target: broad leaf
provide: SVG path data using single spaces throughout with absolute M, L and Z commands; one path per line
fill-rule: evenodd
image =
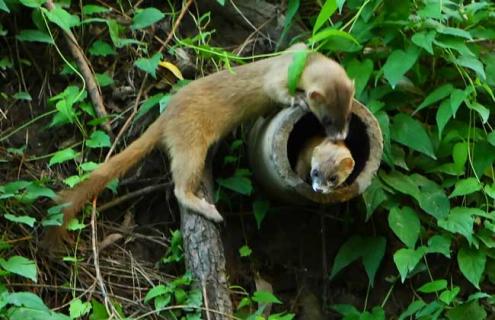
M 154 78 L 156 78 L 156 70 L 162 57 L 162 53 L 157 53 L 148 59 L 149 58 L 140 58 L 136 61 L 134 63 L 135 66 L 149 74 Z
M 427 32 L 425 31 L 414 34 L 411 39 L 413 43 L 422 48 L 425 49 L 428 53 L 433 54 L 433 49 L 432 45 L 435 38 L 436 32 L 432 30 Z
M 14 256 L 6 260 L 0 257 L 0 265 L 3 269 L 7 271 L 21 276 L 29 279 L 33 281 L 33 282 L 37 282 L 37 268 L 35 262 L 31 260 L 21 256 Z
M 240 176 L 234 176 L 229 178 L 223 179 L 217 179 L 217 183 L 221 186 L 241 194 L 244 195 L 250 195 L 253 189 L 251 180 L 248 178 Z
M 21 41 L 34 42 L 39 42 L 53 44 L 54 42 L 50 35 L 44 32 L 37 30 L 22 30 L 16 37 L 17 39 Z
M 475 287 L 479 289 L 479 282 L 484 271 L 486 262 L 486 256 L 484 252 L 468 247 L 462 247 L 459 251 L 457 257 L 458 264 L 460 269 L 462 273 Z
M 133 17 L 132 22 L 131 29 L 141 29 L 149 26 L 157 22 L 165 17 L 164 13 L 157 9 L 153 7 L 148 7 L 148 8 L 141 10 Z
M 57 25 L 61 28 L 66 32 L 69 33 L 71 28 L 79 25 L 80 21 L 78 16 L 72 15 L 64 9 L 56 5 L 52 10 L 48 10 L 44 9 L 46 15 L 49 20 Z
M 407 51 L 400 50 L 394 50 L 389 56 L 386 62 L 383 67 L 385 77 L 394 89 L 397 84 L 402 78 L 408 70 L 410 70 L 415 63 L 419 55 L 419 49 L 411 45 Z
M 473 232 L 474 216 L 473 218 L 474 211 L 479 210 L 479 209 L 459 207 L 454 207 L 446 218 L 438 220 L 438 225 L 442 228 L 453 233 L 457 233 L 463 235 L 471 244 L 473 237 Z
M 425 247 L 421 247 L 416 250 L 412 249 L 401 249 L 394 253 L 393 259 L 398 270 L 400 274 L 402 283 L 404 282 L 407 276 L 416 266 L 424 255 L 426 251 Z
M 447 288 L 448 284 L 447 280 L 443 279 L 438 279 L 440 280 L 435 280 L 427 283 L 418 288 L 418 291 L 424 293 L 433 293 L 438 292 Z
M 412 149 L 420 152 L 436 160 L 431 140 L 428 134 L 421 124 L 421 123 L 404 113 L 400 113 L 393 118 L 391 129 L 391 139 Z
M 323 6 L 320 11 L 315 23 L 313 27 L 313 34 L 315 34 L 329 19 L 336 10 L 337 9 L 337 5 L 336 0 L 326 0 Z
M 98 130 L 92 133 L 89 139 L 85 141 L 86 146 L 90 148 L 98 148 L 109 147 L 111 146 L 110 137 L 105 132 Z
M 415 111 L 416 112 L 417 112 L 432 104 L 441 100 L 450 95 L 450 94 L 454 89 L 454 87 L 450 84 L 445 84 L 441 86 L 432 91 L 418 107 Z
M 483 188 L 477 178 L 473 177 L 465 179 L 456 182 L 455 187 L 453 191 L 449 197 L 450 198 L 458 196 L 462 196 L 467 195 L 480 190 Z
M 388 222 L 390 227 L 398 238 L 405 244 L 410 248 L 414 248 L 419 236 L 420 230 L 420 222 L 417 214 L 412 208 L 408 207 L 403 207 L 401 210 L 399 207 L 395 207 L 390 210 L 388 218 Z
M 50 166 L 64 162 L 70 160 L 72 160 L 78 156 L 78 153 L 71 148 L 68 148 L 57 152 L 50 158 L 49 165 Z

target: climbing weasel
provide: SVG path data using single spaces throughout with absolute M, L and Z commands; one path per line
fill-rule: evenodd
M 236 67 L 231 71 L 224 70 L 193 81 L 178 91 L 171 99 L 167 108 L 143 134 L 120 153 L 115 155 L 92 172 L 88 179 L 79 184 L 73 189 L 60 192 L 57 202 L 67 204 L 64 210 L 64 223 L 62 227 L 54 228 L 48 236 L 57 242 L 66 237 L 65 226 L 81 209 L 87 201 L 102 191 L 111 180 L 124 174 L 158 145 L 167 151 L 171 159 L 171 171 L 175 185 L 174 194 L 181 204 L 213 221 L 219 222 L 223 220 L 215 206 L 196 195 L 202 175 L 208 148 L 242 123 L 276 109 L 278 105 L 299 104 L 313 112 L 325 128 L 328 136 L 337 139 L 344 139 L 347 134 L 350 112 L 354 90 L 354 84 L 348 77 L 344 69 L 336 62 L 316 52 L 310 52 L 298 84 L 298 92 L 293 98 L 288 91 L 288 68 L 293 59 L 293 52 L 308 49 L 304 44 L 300 43 L 291 47 L 280 55 Z
M 329 193 L 344 182 L 353 170 L 355 162 L 348 148 L 341 142 L 335 142 L 328 138 L 320 136 L 315 136 L 308 140 L 299 154 L 296 165 L 296 173 L 305 181 L 310 179 L 312 187 L 315 192 Z

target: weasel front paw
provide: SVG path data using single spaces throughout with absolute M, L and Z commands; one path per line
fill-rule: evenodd
M 301 92 L 302 93 L 296 93 L 296 95 L 291 98 L 291 106 L 297 106 L 301 108 L 305 111 L 309 111 L 309 106 L 306 99 L 305 93 Z

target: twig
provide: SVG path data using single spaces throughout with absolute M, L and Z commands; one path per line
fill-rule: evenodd
M 112 317 L 117 314 L 118 314 L 110 300 L 107 292 L 105 284 L 103 280 L 99 264 L 99 256 L 97 246 L 96 214 L 96 198 L 94 198 L 92 205 L 91 223 L 92 239 L 92 249 L 94 257 L 94 265 L 96 274 L 96 278 L 101 291 L 102 297 L 103 295 L 106 310 L 108 314 Z
M 97 84 L 95 79 L 94 74 L 82 49 L 79 45 L 75 36 L 70 30 L 66 31 L 64 29 L 64 37 L 71 53 L 75 59 L 86 82 L 88 91 L 92 102 L 95 107 L 95 110 L 99 118 L 108 117 L 104 104 L 100 88 Z M 110 126 L 108 122 L 102 124 L 103 129 L 111 136 L 114 137 Z M 46 4 L 47 10 L 53 10 L 55 6 L 52 0 L 47 0 Z
M 206 285 L 204 279 L 203 279 L 201 283 L 203 293 L 203 297 L 206 311 L 207 320 L 211 320 L 211 318 L 209 308 L 208 298 L 206 290 Z
M 188 0 L 186 4 L 182 7 L 181 11 L 174 24 L 169 34 L 166 39 L 162 44 L 159 50 L 160 53 L 168 44 L 171 40 L 172 39 L 186 12 L 187 12 L 193 1 L 194 0 Z
M 157 190 L 165 188 L 167 186 L 171 184 L 169 183 L 162 183 L 160 184 L 154 185 L 143 188 L 126 194 L 113 200 L 106 203 L 97 208 L 99 212 L 101 212 L 109 209 L 124 202 L 129 200 L 146 194 L 151 193 Z

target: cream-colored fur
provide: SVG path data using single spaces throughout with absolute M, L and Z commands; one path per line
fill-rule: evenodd
M 312 187 L 315 192 L 329 193 L 344 182 L 353 171 L 355 162 L 348 148 L 341 142 L 335 142 L 330 139 L 320 136 L 316 136 L 309 139 L 305 144 L 298 157 L 296 168 L 296 173 L 305 181 L 310 178 Z
M 213 204 L 196 196 L 203 170 L 208 149 L 240 124 L 275 109 L 279 103 L 286 105 L 294 101 L 288 91 L 288 68 L 293 58 L 292 52 L 307 49 L 304 44 L 296 44 L 281 55 L 233 68 L 233 72 L 229 71 L 221 71 L 191 82 L 172 97 L 166 110 L 142 135 L 128 147 L 101 165 L 84 181 L 71 190 L 61 191 L 57 202 L 69 204 L 64 210 L 64 226 L 49 231 L 48 240 L 57 242 L 66 237 L 65 226 L 81 209 L 87 201 L 102 191 L 109 181 L 123 175 L 158 145 L 169 152 L 171 163 L 171 170 L 175 186 L 174 193 L 181 204 L 216 222 L 222 221 L 222 217 Z M 329 134 L 345 135 L 354 90 L 352 82 L 338 63 L 318 53 L 311 52 L 309 56 L 298 86 L 301 91 L 296 97 L 296 102 L 305 104 L 319 119 L 327 127 Z

